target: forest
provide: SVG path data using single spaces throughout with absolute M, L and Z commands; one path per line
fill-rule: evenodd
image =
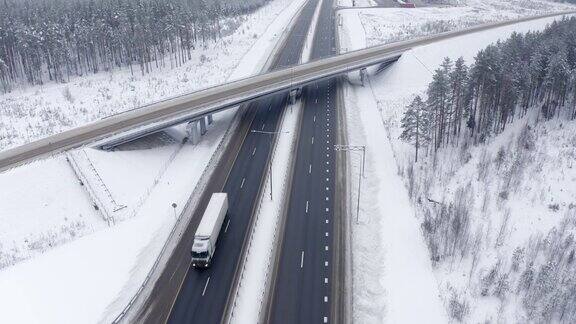
M 512 35 L 507 39 L 489 46 L 479 52 L 468 67 L 461 57 L 454 62 L 447 58 L 435 72 L 425 94 L 414 98 L 402 117 L 400 139 L 413 144 L 416 151 L 415 160 L 410 153 L 398 171 L 405 177 L 409 194 L 421 220 L 421 229 L 428 246 L 431 261 L 440 279 L 449 315 L 454 322 L 541 323 L 576 323 L 576 209 L 573 164 L 576 159 L 576 131 L 573 124 L 576 119 L 576 17 L 551 23 L 544 31 Z
M 223 36 L 227 27 L 222 22 L 226 18 L 248 13 L 265 4 L 268 0 L 103 0 L 1 0 L 0 8 L 0 91 L 7 93 L 16 83 L 41 84 L 47 81 L 66 82 L 72 77 L 129 66 L 132 73 L 148 73 L 153 69 L 168 66 L 175 67 L 190 59 L 190 52 L 195 48 Z
M 576 118 L 576 17 L 551 23 L 543 32 L 532 32 L 525 34 L 514 33 L 506 40 L 489 46 L 478 53 L 469 68 L 462 57 L 453 62 L 447 57 L 439 69 L 434 71 L 433 78 L 427 89 L 426 100 L 417 95 L 403 115 L 401 139 L 414 144 L 417 162 L 419 149 L 433 154 L 440 148 L 452 145 L 456 146 L 465 138 L 475 144 L 484 142 L 490 137 L 500 133 L 513 121 L 524 116 L 531 109 L 540 109 L 539 118 L 545 119 L 558 118 L 566 118 L 572 120 Z

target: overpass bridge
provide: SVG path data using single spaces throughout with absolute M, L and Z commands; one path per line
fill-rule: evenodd
M 167 127 L 189 121 L 200 120 L 205 116 L 233 107 L 245 102 L 283 91 L 290 91 L 310 83 L 379 64 L 390 64 L 398 60 L 401 55 L 415 46 L 422 46 L 439 41 L 485 30 L 515 24 L 520 22 L 567 14 L 574 14 L 570 11 L 482 25 L 462 30 L 447 32 L 435 35 L 358 50 L 259 75 L 172 98 L 122 113 L 14 148 L 0 152 L 0 172 L 22 165 L 41 158 L 60 153 L 64 151 L 89 145 L 114 145 L 114 138 L 135 138 L 158 131 Z

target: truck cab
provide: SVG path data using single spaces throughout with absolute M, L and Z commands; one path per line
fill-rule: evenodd
M 202 267 L 206 268 L 210 266 L 210 262 L 212 258 L 213 252 L 212 246 L 211 246 L 209 238 L 200 238 L 196 237 L 194 240 L 191 252 L 192 258 L 192 265 L 195 267 Z

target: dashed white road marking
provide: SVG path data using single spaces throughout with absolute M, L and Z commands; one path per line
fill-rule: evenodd
M 241 184 L 240 188 L 242 189 L 245 182 L 245 178 L 243 178 Z
M 311 143 L 313 146 L 314 142 L 314 137 L 312 137 L 311 139 Z
M 329 233 L 327 232 L 325 232 L 325 236 L 328 237 L 329 237 Z
M 301 251 L 301 262 L 300 267 L 303 268 L 304 255 L 304 251 Z
M 328 267 L 328 263 L 329 265 L 328 261 L 325 261 L 325 267 Z
M 210 278 L 209 276 L 206 282 L 205 286 L 202 293 L 202 296 L 204 296 L 208 285 L 210 280 Z
M 327 225 L 329 222 L 329 220 L 327 219 L 325 221 Z
M 254 156 L 256 151 L 256 147 L 254 147 L 252 154 L 252 156 Z
M 329 208 L 326 208 L 325 211 L 328 212 L 329 212 Z
M 326 252 L 327 250 L 328 252 L 329 248 L 326 244 L 325 249 Z
M 306 201 L 306 211 L 305 209 L 306 213 L 308 213 L 309 207 L 309 201 Z
M 230 219 L 228 219 L 227 224 L 225 228 L 225 233 L 226 233 L 230 223 Z
M 326 296 L 324 296 L 324 301 L 325 303 L 328 302 L 328 297 Z
M 324 317 L 323 320 L 324 323 L 328 323 L 328 318 L 326 317 Z
M 316 116 L 314 116 L 313 121 L 315 124 L 316 120 Z
M 265 126 L 265 123 L 263 123 L 261 129 L 262 130 L 264 130 Z
M 328 283 L 328 279 L 326 276 L 324 279 L 324 283 L 327 284 Z
M 311 174 L 312 166 L 310 163 L 309 168 L 309 174 Z

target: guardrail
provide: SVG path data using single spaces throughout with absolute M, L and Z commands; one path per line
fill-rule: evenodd
M 72 153 L 68 152 L 66 154 L 66 159 L 74 173 L 81 183 L 81 184 L 86 190 L 86 191 L 93 201 L 93 203 L 97 206 L 99 211 L 109 226 L 113 225 L 116 222 L 111 212 L 107 207 L 100 199 L 98 194 L 91 184 L 89 179 L 84 173 Z

